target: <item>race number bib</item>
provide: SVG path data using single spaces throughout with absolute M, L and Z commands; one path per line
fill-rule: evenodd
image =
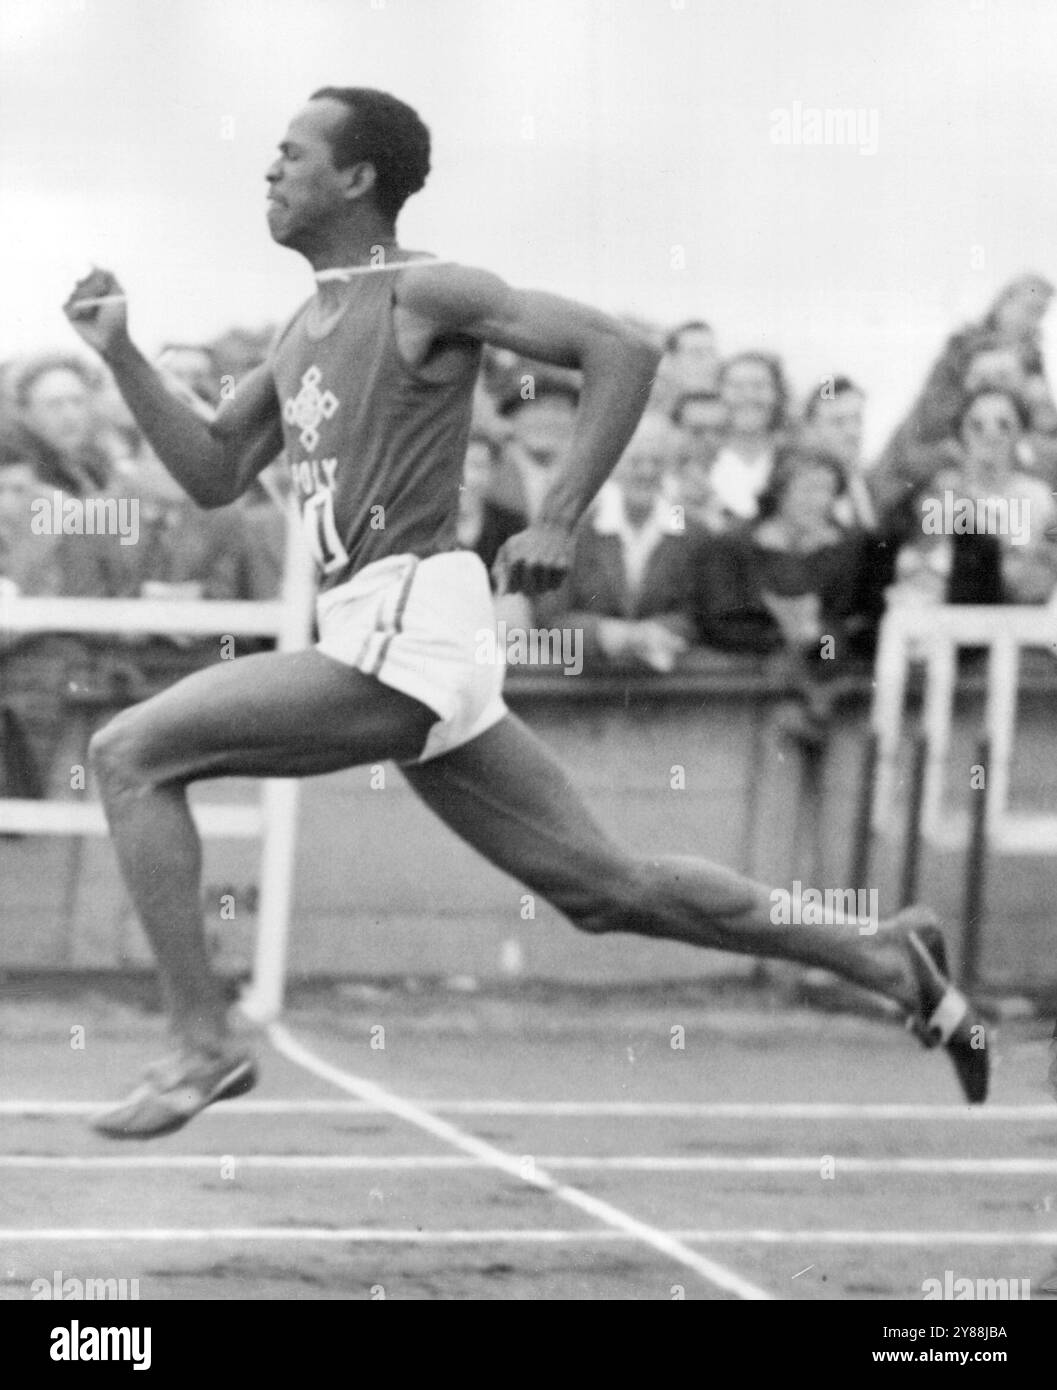
M 302 520 L 310 550 L 323 575 L 328 575 L 340 570 L 349 563 L 349 557 L 337 530 L 332 489 L 320 488 L 305 500 L 302 510 Z

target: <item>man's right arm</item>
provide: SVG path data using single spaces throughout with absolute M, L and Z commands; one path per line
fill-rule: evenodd
M 102 356 L 131 412 L 157 456 L 194 501 L 206 509 L 233 502 L 283 449 L 280 409 L 269 367 L 263 365 L 249 374 L 211 420 L 206 420 L 170 391 L 162 376 L 147 360 L 128 336 L 124 299 L 117 281 L 107 272 L 95 271 L 76 287 L 64 309 L 76 331 Z M 81 307 L 81 301 L 103 298 L 109 302 Z
M 177 481 L 202 508 L 227 505 L 245 492 L 255 477 L 283 450 L 283 440 L 278 403 L 270 370 L 263 364 L 245 377 L 229 400 L 222 403 L 213 421 L 206 420 L 171 392 L 161 376 L 129 340 L 120 350 L 103 355 L 118 388 L 155 453 Z

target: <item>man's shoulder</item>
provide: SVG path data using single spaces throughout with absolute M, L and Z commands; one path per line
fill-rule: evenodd
M 421 317 L 449 324 L 463 324 L 483 317 L 494 307 L 497 298 L 509 293 L 507 285 L 498 275 L 484 269 L 449 260 L 438 259 L 407 262 L 401 269 L 395 289 L 396 302 L 403 308 Z

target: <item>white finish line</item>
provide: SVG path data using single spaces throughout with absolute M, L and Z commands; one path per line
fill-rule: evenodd
M 544 1192 L 624 1235 L 630 1237 L 688 1268 L 716 1287 L 745 1300 L 771 1300 L 770 1293 L 723 1266 L 695 1252 L 682 1241 L 577 1188 L 558 1183 L 546 1170 L 533 1162 L 529 1164 L 383 1088 L 327 1063 L 297 1041 L 281 1024 L 273 1023 L 267 1029 L 268 1037 L 278 1052 L 289 1060 L 358 1099 L 371 1102 L 477 1160 Z
M 0 1171 L 15 1170 L 105 1171 L 138 1170 L 214 1170 L 223 1165 L 234 1170 L 352 1172 L 480 1170 L 496 1166 L 490 1158 L 465 1154 L 347 1155 L 202 1154 L 42 1155 L 0 1155 Z M 554 1171 L 688 1173 L 805 1173 L 818 1176 L 821 1156 L 729 1156 L 715 1155 L 669 1156 L 662 1155 L 568 1156 L 534 1155 L 517 1159 L 519 1178 L 527 1161 Z M 923 1157 L 866 1159 L 833 1155 L 833 1171 L 842 1174 L 905 1174 L 944 1176 L 1057 1176 L 1057 1159 Z
M 71 1228 L 0 1228 L 0 1242 L 162 1242 L 166 1243 L 273 1242 L 427 1245 L 534 1244 L 594 1243 L 641 1240 L 635 1232 L 609 1227 L 590 1229 L 526 1229 L 418 1230 L 360 1227 L 347 1228 L 283 1227 Z M 681 1244 L 878 1246 L 937 1247 L 1057 1247 L 1057 1230 L 1042 1232 L 912 1230 L 906 1231 L 856 1230 L 686 1229 L 658 1233 L 667 1241 Z
M 967 1105 L 863 1104 L 847 1103 L 526 1101 L 486 1100 L 421 1100 L 413 1102 L 422 1113 L 496 1117 L 597 1117 L 779 1120 L 815 1120 L 836 1119 L 889 1121 L 894 1120 L 933 1121 L 964 1120 L 972 1123 L 1057 1121 L 1057 1103 L 971 1106 Z M 257 1098 L 224 1102 L 206 1109 L 196 1120 L 196 1124 L 216 1118 L 240 1118 L 255 1115 L 372 1115 L 386 1112 L 388 1107 L 364 1100 Z M 110 1100 L 79 1101 L 35 1099 L 0 1100 L 0 1116 L 92 1115 L 114 1102 Z

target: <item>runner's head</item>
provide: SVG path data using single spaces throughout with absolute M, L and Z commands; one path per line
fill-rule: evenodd
M 391 234 L 397 215 L 408 197 L 423 187 L 430 168 L 430 139 L 428 129 L 410 107 L 389 94 L 371 89 L 326 87 L 317 91 L 291 122 L 279 148 L 279 155 L 266 174 L 269 185 L 268 222 L 274 241 L 308 255 L 352 223 Z

